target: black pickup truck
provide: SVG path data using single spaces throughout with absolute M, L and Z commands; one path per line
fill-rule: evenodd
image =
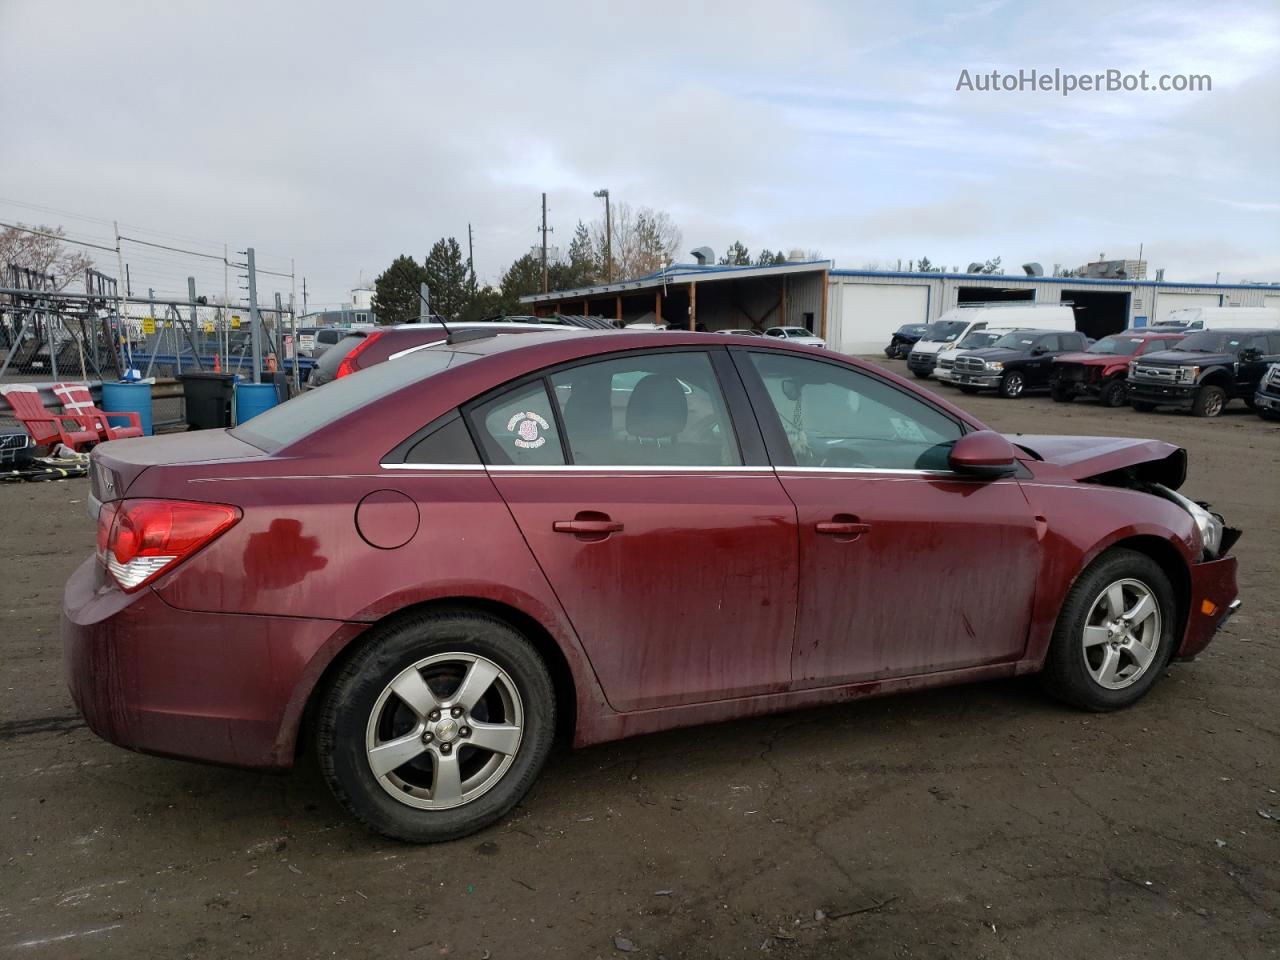
M 974 393 L 984 389 L 996 389 L 1002 397 L 1013 398 L 1021 396 L 1026 390 L 1049 386 L 1054 357 L 1065 353 L 1085 351 L 1089 342 L 1083 333 L 1036 330 L 1017 330 L 1003 336 L 987 348 L 960 352 L 955 358 L 950 381 L 966 393 Z
M 1280 421 L 1280 362 L 1269 365 L 1267 371 L 1261 379 L 1254 397 L 1254 408 L 1261 418 L 1272 421 Z
M 1128 394 L 1131 407 L 1147 413 L 1163 405 L 1190 410 L 1195 416 L 1216 417 L 1234 397 L 1241 399 L 1252 409 L 1256 404 L 1255 395 L 1270 363 L 1280 360 L 1280 331 L 1248 329 L 1220 329 L 1193 333 L 1170 350 L 1146 354 L 1131 363 L 1128 378 Z

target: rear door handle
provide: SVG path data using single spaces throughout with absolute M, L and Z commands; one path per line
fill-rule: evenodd
M 610 520 L 574 520 L 570 521 L 553 521 L 553 530 L 557 532 L 575 534 L 604 534 L 620 532 L 624 529 L 623 523 Z
M 817 533 L 836 537 L 837 539 L 850 541 L 855 540 L 871 530 L 871 525 L 854 519 L 845 519 L 841 517 L 830 521 L 818 522 L 815 527 Z

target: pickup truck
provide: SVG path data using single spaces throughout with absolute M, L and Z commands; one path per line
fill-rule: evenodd
M 1256 393 L 1270 363 L 1280 360 L 1280 332 L 1251 329 L 1201 330 L 1188 336 L 1171 349 L 1145 355 L 1129 363 L 1128 388 L 1130 405 L 1137 411 L 1148 412 L 1164 405 L 1189 410 L 1196 416 L 1213 417 L 1219 416 L 1232 399 L 1239 398 L 1252 408 L 1256 403 Z
M 1051 371 L 1051 397 L 1058 402 L 1070 402 L 1078 396 L 1096 397 L 1105 407 L 1119 407 L 1127 404 L 1127 375 L 1130 361 L 1137 356 L 1171 348 L 1186 335 L 1175 332 L 1151 332 L 1144 330 L 1131 330 L 1104 338 L 1089 346 L 1085 352 L 1066 354 L 1055 358 Z
M 1011 399 L 1022 396 L 1026 390 L 1049 386 L 1053 357 L 1066 353 L 1084 351 L 1088 341 L 1083 333 L 1039 330 L 1018 330 L 1007 334 L 987 348 L 962 352 L 956 356 L 950 379 L 962 392 L 975 393 L 983 389 L 996 389 L 1002 397 Z

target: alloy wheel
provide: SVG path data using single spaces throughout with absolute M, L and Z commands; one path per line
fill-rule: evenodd
M 1123 579 L 1112 583 L 1101 591 L 1091 606 L 1082 633 L 1082 651 L 1089 674 L 1098 685 L 1108 690 L 1121 690 L 1131 685 L 1144 675 L 1156 658 L 1161 638 L 1161 615 L 1158 602 L 1151 588 L 1139 580 Z
M 1004 385 L 1004 391 L 1005 395 L 1011 398 L 1017 397 L 1023 392 L 1024 382 L 1022 375 L 1017 373 L 1010 373 L 1005 376 Z
M 452 809 L 477 799 L 496 785 L 509 769 L 520 747 L 523 731 L 523 707 L 518 690 L 510 675 L 490 659 L 473 653 L 451 652 L 427 657 L 402 670 L 383 690 L 371 711 L 366 730 L 366 754 L 369 767 L 382 788 L 395 799 L 412 807 L 431 810 Z

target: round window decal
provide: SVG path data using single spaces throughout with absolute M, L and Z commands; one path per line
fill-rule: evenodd
M 515 433 L 514 446 L 524 449 L 536 449 L 546 444 L 546 437 L 541 435 L 539 431 L 549 429 L 548 421 L 534 411 L 524 411 L 514 414 L 507 423 L 507 431 Z

